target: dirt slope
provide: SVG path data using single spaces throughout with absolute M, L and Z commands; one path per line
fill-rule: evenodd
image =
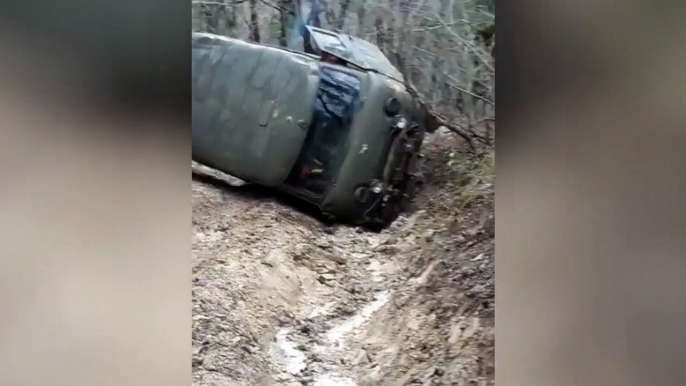
M 458 193 L 450 183 L 454 178 L 451 171 L 436 175 L 418 211 L 398 220 L 390 229 L 378 234 L 344 226 L 329 226 L 268 192 L 242 185 L 223 174 L 195 165 L 192 186 L 193 228 L 193 376 L 195 385 L 311 385 L 323 386 L 404 385 L 493 385 L 493 312 L 494 308 L 492 198 L 471 200 L 464 209 L 456 212 L 443 207 Z M 434 147 L 436 158 L 445 150 Z

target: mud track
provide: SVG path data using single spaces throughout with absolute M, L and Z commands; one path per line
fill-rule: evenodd
M 417 243 L 406 236 L 417 217 L 401 218 L 388 231 L 373 233 L 347 226 L 326 224 L 306 207 L 263 189 L 241 186 L 241 182 L 194 163 L 192 189 L 193 346 L 193 383 L 198 386 L 221 385 L 286 385 L 351 386 L 397 384 L 403 374 L 394 375 L 393 383 L 385 374 L 381 361 L 389 336 L 369 334 L 368 327 L 379 323 L 380 310 L 387 309 L 394 296 L 421 281 L 408 282 L 407 274 L 393 256 L 400 250 L 410 251 Z M 441 374 L 426 363 L 427 380 Z

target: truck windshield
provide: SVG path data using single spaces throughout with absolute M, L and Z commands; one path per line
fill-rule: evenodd
M 288 181 L 290 185 L 306 190 L 316 195 L 322 195 L 342 164 L 347 146 L 347 138 L 360 90 L 360 81 L 357 77 L 330 67 L 322 67 L 320 73 L 320 81 L 312 119 L 305 142 L 297 163 Z

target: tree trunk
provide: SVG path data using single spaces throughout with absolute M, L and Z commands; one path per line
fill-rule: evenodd
M 341 10 L 339 15 L 338 18 L 337 28 L 339 31 L 342 30 L 345 24 L 345 19 L 351 0 L 341 0 Z
M 260 42 L 260 34 L 258 20 L 258 16 L 256 6 L 256 0 L 249 0 L 250 16 L 250 39 L 255 42 Z

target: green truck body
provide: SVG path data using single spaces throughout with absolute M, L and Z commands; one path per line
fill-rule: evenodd
M 348 36 L 308 27 L 308 50 L 302 52 L 248 42 L 205 33 L 192 33 L 192 84 L 193 92 L 192 153 L 195 161 L 249 182 L 279 189 L 316 205 L 322 211 L 347 222 L 382 227 L 392 222 L 412 198 L 421 177 L 418 165 L 424 130 L 417 117 L 417 103 L 400 74 L 373 44 Z

